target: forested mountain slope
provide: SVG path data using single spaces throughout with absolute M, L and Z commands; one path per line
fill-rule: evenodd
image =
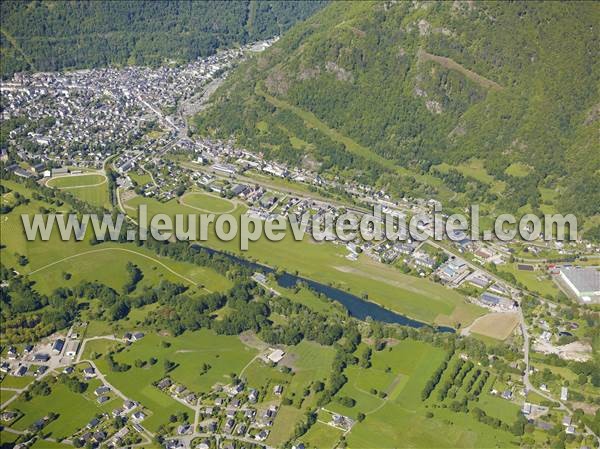
M 275 46 L 238 69 L 217 94 L 212 107 L 196 120 L 199 132 L 224 136 L 235 135 L 242 144 L 283 160 L 348 173 L 362 180 L 376 182 L 398 194 L 434 194 L 456 207 L 480 200 L 498 210 L 546 212 L 561 211 L 590 216 L 600 214 L 600 96 L 598 91 L 600 78 L 600 4 L 593 2 L 523 2 L 519 3 L 491 2 L 334 2 L 308 19 L 294 26 Z
M 4 1 L 0 3 L 2 76 L 10 76 L 13 72 L 26 70 L 49 71 L 65 68 L 83 68 L 116 64 L 136 64 L 143 65 L 158 64 L 168 60 L 185 61 L 212 54 L 217 48 L 237 43 L 241 44 L 278 35 L 298 20 L 302 20 L 324 5 L 322 1 L 287 2 L 283 1 L 144 1 Z

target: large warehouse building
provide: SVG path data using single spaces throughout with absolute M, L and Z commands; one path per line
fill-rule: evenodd
M 600 271 L 593 268 L 570 268 L 562 268 L 560 271 L 560 278 L 578 297 L 578 298 L 587 303 L 600 301 Z

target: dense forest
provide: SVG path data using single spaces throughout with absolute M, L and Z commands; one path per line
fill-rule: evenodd
M 370 179 L 398 195 L 441 193 L 439 181 L 457 195 L 447 194 L 463 207 L 467 202 L 481 201 L 493 204 L 500 210 L 513 212 L 524 206 L 536 213 L 550 209 L 587 216 L 600 214 L 600 152 L 597 145 L 600 126 L 600 61 L 598 57 L 600 4 L 592 2 L 513 2 L 395 2 L 334 2 L 305 21 L 294 26 L 276 45 L 239 68 L 218 92 L 211 108 L 197 119 L 198 132 L 223 137 L 233 135 L 243 144 L 282 160 L 325 170 L 335 167 L 363 180 Z M 310 113 L 328 128 L 353 140 L 361 148 L 333 139 L 334 134 L 305 121 Z M 476 174 L 438 169 L 442 162 L 458 168 L 475 160 L 483 165 Z M 410 172 L 393 170 L 398 167 L 408 168 Z
M 4 1 L 0 3 L 1 31 L 1 75 L 6 78 L 19 71 L 51 71 L 66 68 L 85 68 L 110 65 L 154 65 L 169 61 L 183 62 L 212 54 L 219 48 L 256 41 L 281 34 L 297 21 L 305 18 L 324 5 L 323 1 L 221 1 Z

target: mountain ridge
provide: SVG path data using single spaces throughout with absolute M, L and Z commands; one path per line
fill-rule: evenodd
M 315 115 L 319 120 L 394 164 L 431 179 L 440 179 L 459 196 L 449 205 L 459 207 L 476 200 L 495 205 L 490 209 L 535 212 L 571 212 L 590 217 L 600 214 L 600 182 L 596 174 L 600 169 L 600 151 L 594 151 L 599 124 L 592 111 L 600 102 L 598 90 L 600 71 L 594 49 L 599 42 L 600 6 L 591 3 L 555 4 L 532 2 L 511 4 L 458 2 L 427 3 L 347 2 L 342 5 L 334 3 L 290 29 L 274 47 L 241 67 L 217 93 L 212 108 L 196 120 L 200 132 L 226 137 L 233 135 L 243 144 L 281 160 L 297 164 L 298 159 L 288 139 L 295 136 L 296 119 L 260 99 L 254 87 L 263 85 L 268 94 Z M 389 180 L 384 166 L 376 176 L 366 175 L 365 160 L 347 161 L 339 142 L 329 142 L 330 150 L 311 149 L 310 156 L 325 162 L 323 166 L 390 188 L 400 194 L 439 195 L 439 188 L 409 179 Z M 497 192 L 459 170 L 471 160 L 482 160 L 485 172 L 506 188 Z M 528 168 L 524 176 L 514 176 L 513 164 Z M 439 171 L 442 161 L 451 164 L 450 174 Z M 256 129 L 255 122 L 269 123 L 267 131 Z M 454 195 L 441 195 L 446 201 Z
M 76 2 L 60 1 L 45 1 L 1 2 L 0 7 L 1 26 L 0 47 L 2 58 L 2 77 L 6 78 L 19 71 L 53 71 L 72 68 L 86 68 L 110 65 L 155 65 L 173 60 L 184 62 L 212 54 L 219 48 L 270 38 L 286 30 L 297 21 L 305 18 L 324 5 L 323 1 L 300 1 L 296 2 L 247 0 L 235 2 L 217 1 L 133 1 L 101 2 L 85 1 Z

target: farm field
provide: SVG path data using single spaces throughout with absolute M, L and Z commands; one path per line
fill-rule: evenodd
M 498 340 L 504 340 L 508 338 L 518 323 L 518 313 L 491 313 L 477 319 L 470 328 L 471 332 Z
M 162 424 L 167 423 L 169 416 L 180 411 L 186 411 L 190 414 L 190 409 L 176 401 L 152 385 L 152 382 L 162 379 L 166 375 L 163 366 L 165 359 L 175 363 L 176 367 L 167 375 L 176 382 L 181 383 L 194 392 L 208 391 L 213 384 L 218 383 L 226 384 L 230 382 L 229 373 L 239 373 L 246 364 L 256 355 L 256 351 L 243 345 L 236 336 L 220 336 L 206 330 L 187 332 L 177 337 L 161 337 L 154 333 L 148 334 L 141 340 L 123 350 L 114 356 L 115 361 L 131 365 L 130 370 L 123 372 L 111 372 L 104 358 L 100 357 L 95 361 L 101 371 L 106 374 L 107 380 L 126 395 L 140 402 L 153 413 L 143 422 L 153 432 Z M 94 352 L 104 355 L 112 347 L 119 344 L 108 340 L 95 340 L 87 343 L 83 357 L 90 357 Z M 149 360 L 152 356 L 158 359 L 156 364 L 140 368 L 134 366 L 135 359 Z M 206 374 L 200 375 L 200 366 L 205 362 L 211 366 Z M 167 348 L 162 342 L 171 344 Z
M 421 398 L 421 391 L 444 357 L 443 351 L 420 342 L 404 340 L 390 350 L 381 351 L 381 359 L 376 357 L 380 352 L 373 352 L 373 375 L 368 374 L 371 368 L 366 370 L 366 378 L 381 379 L 381 367 L 391 363 L 391 373 L 407 377 L 407 381 L 400 381 L 392 388 L 388 396 L 379 407 L 372 410 L 360 410 L 367 415 L 364 421 L 355 424 L 347 438 L 348 448 L 382 447 L 430 447 L 443 448 L 472 447 L 515 447 L 511 434 L 490 427 L 477 421 L 469 414 L 452 412 L 450 409 L 437 406 L 436 389 L 432 394 L 433 398 L 423 402 Z M 434 414 L 431 418 L 425 415 L 428 411 Z M 455 357 L 448 365 L 454 364 Z M 398 351 L 393 358 L 394 351 Z M 353 381 L 349 376 L 349 383 Z
M 460 294 L 430 281 L 403 274 L 393 267 L 380 264 L 363 255 L 356 262 L 346 259 L 347 250 L 337 245 L 313 241 L 308 235 L 301 241 L 295 241 L 290 228 L 281 242 L 268 241 L 264 236 L 255 242 L 250 242 L 248 251 L 241 251 L 238 238 L 226 243 L 217 238 L 211 225 L 208 234 L 208 241 L 201 243 L 217 250 L 229 251 L 258 262 L 292 272 L 298 271 L 302 276 L 326 283 L 336 280 L 333 284 L 339 288 L 350 291 L 359 296 L 367 293 L 369 299 L 389 309 L 416 319 L 429 322 L 455 325 L 459 322 L 464 326 L 471 323 L 476 317 L 483 314 L 483 309 L 466 303 Z M 128 213 L 135 217 L 137 204 L 145 203 L 148 207 L 148 216 L 158 213 L 165 213 L 172 216 L 178 213 L 198 213 L 198 212 L 173 200 L 166 203 L 138 196 L 127 202 Z M 241 208 L 237 208 L 233 215 L 242 214 Z

